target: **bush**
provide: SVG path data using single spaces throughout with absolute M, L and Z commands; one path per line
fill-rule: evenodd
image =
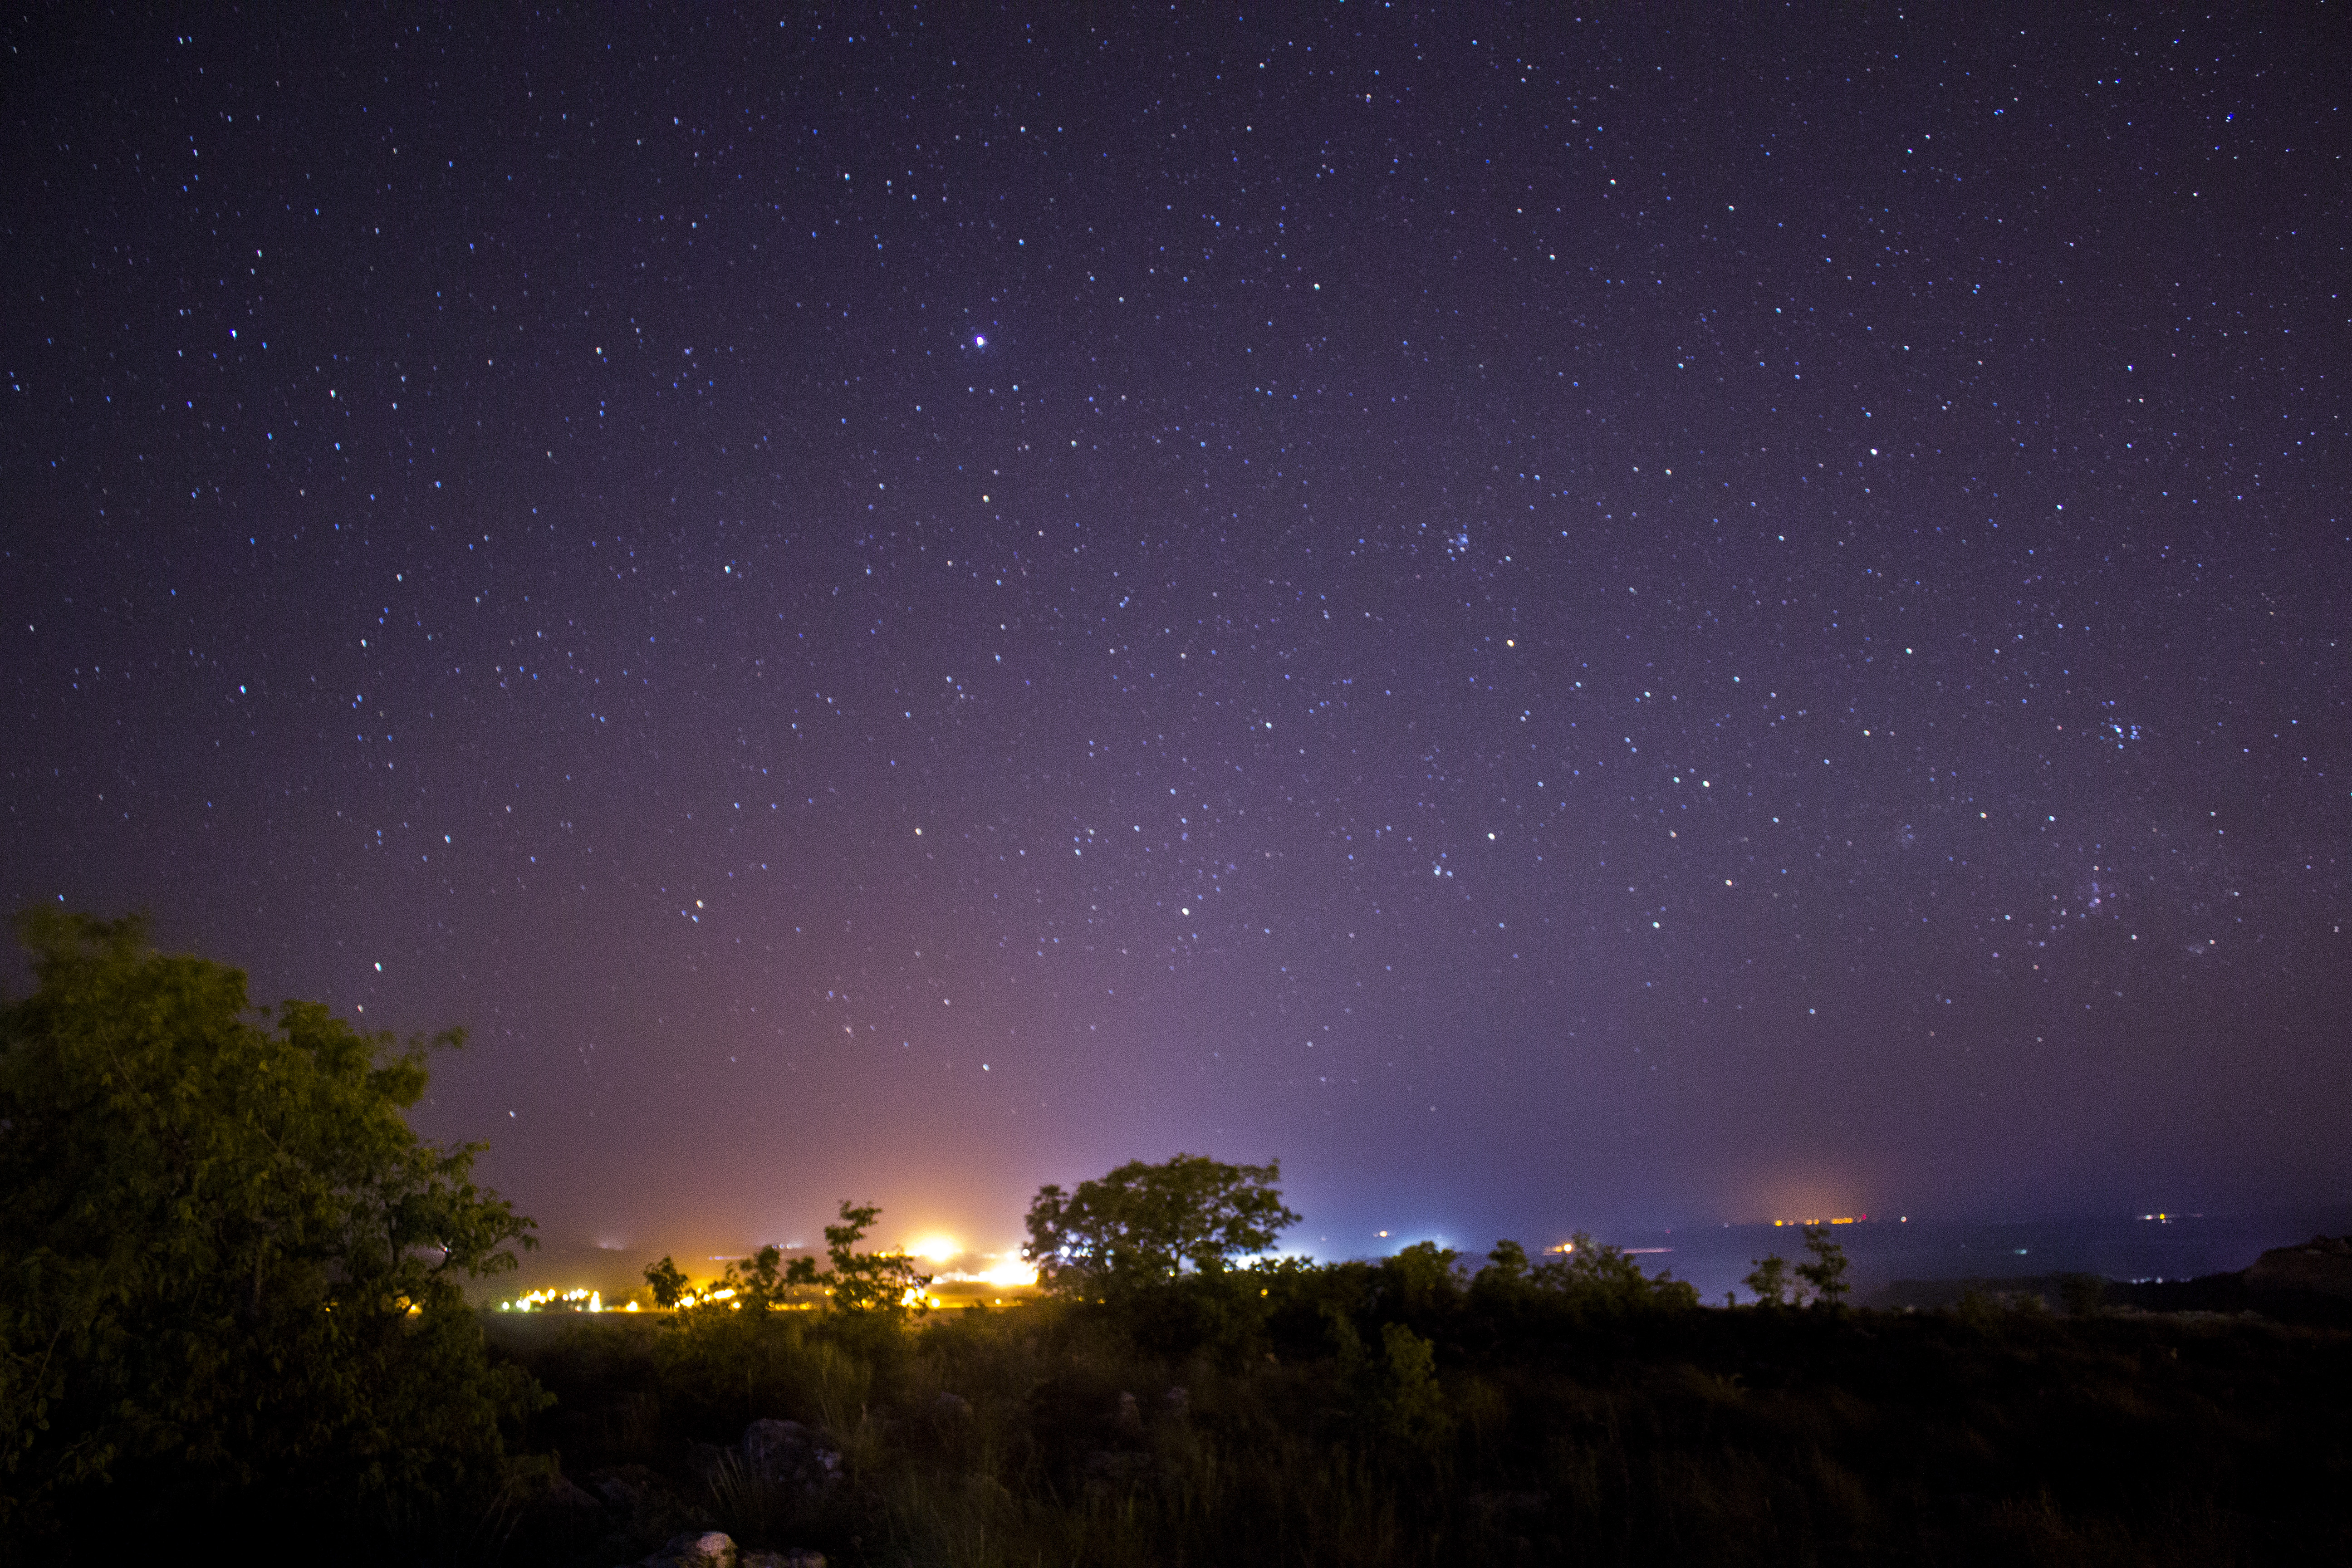
M 845 1560 L 881 1563 L 1420 1565 L 1455 1562 L 1635 1563 L 2032 1561 L 2042 1564 L 2346 1560 L 2352 1531 L 2335 1501 L 2352 1469 L 2352 1336 L 2252 1322 L 2001 1313 L 1990 1335 L 1952 1314 L 1696 1310 L 1682 1289 L 1597 1246 L 1547 1273 L 1499 1245 L 1475 1276 L 1435 1247 L 1375 1262 L 1295 1263 L 1189 1277 L 1110 1304 L 1046 1301 L 908 1323 L 813 1312 L 768 1315 L 784 1342 L 765 1415 L 806 1421 L 844 1454 L 845 1481 L 820 1500 L 763 1489 L 720 1456 L 696 1470 L 682 1457 L 740 1438 L 744 1407 L 687 1421 L 677 1380 L 643 1383 L 675 1418 L 646 1425 L 641 1464 L 671 1466 L 678 1497 L 751 1547 L 811 1546 Z M 574 1405 L 574 1387 L 547 1357 L 548 1376 Z M 665 1331 L 635 1321 L 625 1331 L 653 1344 Z
M 242 973 L 196 957 L 164 957 L 147 947 L 142 924 L 37 910 L 18 921 L 38 982 L 0 1018 L 0 1531 L 22 1540 L 90 1516 L 116 1525 L 142 1506 L 185 1519 L 228 1508 L 321 1509 L 393 1533 L 479 1501 L 499 1486 L 501 1423 L 534 1403 L 528 1378 L 490 1367 L 459 1282 L 513 1264 L 507 1243 L 529 1241 L 530 1222 L 469 1180 L 477 1145 L 448 1149 L 418 1139 L 403 1118 L 427 1085 L 427 1047 L 360 1034 L 317 1004 L 287 1002 L 273 1020 L 248 1008 Z

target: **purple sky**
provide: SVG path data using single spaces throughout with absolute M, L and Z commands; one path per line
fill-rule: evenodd
M 826 23 L 709 6 L 535 17 L 65 13 L 5 25 L 0 487 L 0 896 L 109 913 L 151 908 L 159 941 L 247 966 L 257 998 L 320 997 L 374 1028 L 469 1027 L 419 1125 L 493 1146 L 482 1167 L 561 1247 L 690 1253 L 809 1238 L 843 1196 L 881 1202 L 887 1240 L 936 1226 L 1004 1246 L 1034 1189 L 1182 1150 L 1283 1164 L 1303 1244 L 1328 1257 L 1377 1250 L 1377 1230 L 1479 1237 L 1862 1209 L 1983 1217 L 2341 1200 L 2352 1184 L 2347 704 L 2347 35 L 2339 7 L 2264 6 L 2256 21 L 1803 7 L 1739 19 L 1346 7 Z

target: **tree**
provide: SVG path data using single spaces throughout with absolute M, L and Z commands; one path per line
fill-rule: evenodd
M 1462 1280 L 1456 1266 L 1459 1254 L 1428 1239 L 1403 1247 L 1380 1263 L 1377 1271 L 1380 1296 L 1383 1308 L 1412 1318 L 1449 1310 L 1457 1303 Z
M 1084 1298 L 1174 1279 L 1185 1273 L 1222 1273 L 1233 1258 L 1268 1251 L 1280 1231 L 1301 1218 L 1281 1203 L 1278 1160 L 1257 1167 L 1225 1163 L 1181 1152 L 1161 1164 L 1130 1162 L 1066 1194 L 1057 1184 L 1042 1187 L 1028 1211 L 1024 1258 L 1037 1266 L 1042 1284 L 1057 1294 Z
M 1741 1281 L 1758 1297 L 1758 1305 L 1777 1308 L 1789 1305 L 1791 1288 L 1786 1260 L 1776 1254 L 1755 1261 L 1754 1270 Z
M 1524 1291 L 1529 1286 L 1531 1264 L 1524 1247 L 1514 1239 L 1501 1238 L 1489 1253 L 1487 1265 L 1477 1271 L 1473 1281 L 1474 1288 L 1489 1295 L 1508 1297 Z
M 1563 1247 L 1533 1262 L 1520 1244 L 1508 1238 L 1499 1240 L 1470 1283 L 1473 1304 L 1516 1313 L 1533 1311 L 1581 1316 L 1676 1310 L 1697 1305 L 1696 1288 L 1663 1270 L 1654 1276 L 1644 1273 L 1638 1258 L 1619 1247 L 1597 1243 L 1580 1230 Z
M 1849 1289 L 1843 1278 L 1849 1264 L 1840 1245 L 1830 1240 L 1827 1226 L 1809 1226 L 1803 1231 L 1805 1246 L 1813 1261 L 1797 1266 L 1795 1274 L 1812 1289 L 1815 1307 L 1832 1311 L 1841 1307 Z
M 142 923 L 37 910 L 16 922 L 34 960 L 37 990 L 0 1017 L 0 1534 L 54 1527 L 115 1479 L 110 1513 L 129 1493 L 168 1507 L 198 1508 L 240 1494 L 333 1502 L 383 1522 L 497 1478 L 499 1415 L 529 1407 L 529 1379 L 490 1370 L 460 1281 L 514 1266 L 509 1242 L 531 1246 L 531 1223 L 469 1178 L 478 1144 L 447 1148 L 419 1139 L 403 1117 L 426 1089 L 428 1045 L 361 1034 L 317 1003 L 285 1002 L 274 1018 L 249 1007 L 242 973 L 197 957 L 156 954 Z M 462 1037 L 451 1030 L 430 1047 L 454 1049 Z
M 1384 1357 L 1377 1407 L 1388 1435 L 1409 1448 L 1433 1452 L 1450 1433 L 1453 1424 L 1445 1410 L 1443 1392 L 1434 1373 L 1435 1345 L 1402 1323 L 1387 1322 L 1381 1327 Z
M 824 1227 L 830 1269 L 820 1277 L 811 1258 L 794 1260 L 794 1281 L 823 1284 L 830 1288 L 832 1307 L 837 1311 L 900 1317 L 910 1309 L 919 1311 L 929 1308 L 921 1293 L 932 1280 L 904 1253 L 869 1254 L 855 1249 L 881 1211 L 877 1205 L 853 1205 L 845 1199 L 839 1209 L 841 1223 Z
M 666 1255 L 657 1262 L 646 1267 L 644 1273 L 656 1306 L 664 1310 L 675 1309 L 688 1294 L 690 1289 L 688 1278 L 675 1264 L 671 1256 Z
M 1537 1266 L 1530 1276 L 1535 1283 L 1559 1299 L 1585 1307 L 1616 1310 L 1689 1308 L 1697 1305 L 1696 1289 L 1686 1282 L 1675 1279 L 1668 1269 L 1653 1276 L 1644 1273 L 1635 1257 L 1612 1245 L 1596 1243 L 1586 1232 L 1575 1232 L 1564 1252 Z
M 711 1289 L 697 1297 L 686 1276 L 667 1255 L 643 1271 L 659 1307 L 673 1308 L 682 1303 L 764 1312 L 786 1306 L 801 1289 L 823 1289 L 835 1312 L 880 1314 L 895 1317 L 929 1309 L 922 1293 L 933 1279 L 903 1253 L 861 1253 L 856 1248 L 882 1210 L 877 1205 L 854 1205 L 845 1199 L 839 1209 L 841 1223 L 824 1226 L 830 1268 L 820 1271 L 811 1257 L 784 1260 L 781 1248 L 772 1244 L 728 1265 Z
M 2060 1277 L 2061 1297 L 2067 1311 L 2074 1316 L 2087 1317 L 2099 1315 L 2105 1309 L 2107 1281 L 2099 1275 L 2077 1272 L 2065 1274 Z

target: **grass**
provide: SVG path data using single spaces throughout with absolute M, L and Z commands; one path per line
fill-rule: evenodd
M 1049 1302 L 940 1315 L 917 1329 L 805 1316 L 665 1323 L 592 1319 L 500 1342 L 557 1395 L 528 1439 L 586 1483 L 632 1476 L 658 1505 L 605 1506 L 593 1541 L 523 1518 L 500 1552 L 508 1561 L 608 1564 L 660 1544 L 652 1533 L 683 1519 L 728 1529 L 745 1547 L 816 1547 L 836 1563 L 994 1565 L 1589 1563 L 2141 1563 L 2352 1561 L 2352 1334 L 2242 1318 L 2050 1314 L 1971 1300 L 1963 1311 L 1906 1313 L 1738 1310 L 1486 1291 L 1354 1264 L 1096 1308 Z M 842 1455 L 840 1481 L 817 1492 L 761 1479 L 728 1447 L 759 1415 L 802 1421 Z

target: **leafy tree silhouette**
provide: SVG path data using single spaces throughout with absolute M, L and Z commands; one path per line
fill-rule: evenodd
M 1181 1153 L 1160 1164 L 1132 1161 L 1066 1194 L 1057 1184 L 1041 1188 L 1028 1213 L 1024 1258 L 1038 1265 L 1042 1282 L 1057 1294 L 1082 1298 L 1171 1280 L 1185 1272 L 1221 1273 L 1234 1258 L 1266 1251 L 1279 1232 L 1301 1217 L 1283 1205 L 1278 1189 L 1279 1162 L 1255 1166 L 1224 1163 L 1202 1156 Z
M 499 1469 L 499 1418 L 531 1408 L 538 1391 L 520 1371 L 490 1367 L 461 1282 L 514 1267 L 513 1243 L 532 1247 L 532 1223 L 470 1178 L 479 1143 L 446 1147 L 418 1138 L 404 1118 L 426 1090 L 429 1050 L 458 1047 L 459 1031 L 396 1047 L 390 1035 L 363 1035 L 318 1003 L 288 1001 L 272 1016 L 249 1005 L 245 974 L 211 960 L 154 952 L 143 921 L 34 910 L 16 922 L 34 960 L 37 990 L 0 1013 L 0 1536 L 24 1541 L 115 1481 L 107 1508 L 253 1509 L 262 1496 L 331 1509 L 383 1531 Z
M 1741 1281 L 1756 1296 L 1759 1306 L 1780 1308 L 1790 1304 L 1791 1281 L 1789 1277 L 1787 1261 L 1777 1255 L 1770 1255 L 1754 1261 L 1754 1270 Z
M 1798 1266 L 1795 1272 L 1813 1291 L 1813 1306 L 1832 1311 L 1840 1309 L 1850 1288 L 1843 1279 L 1849 1264 L 1840 1245 L 1831 1240 L 1827 1226 L 1811 1226 L 1804 1228 L 1805 1247 L 1812 1260 Z

